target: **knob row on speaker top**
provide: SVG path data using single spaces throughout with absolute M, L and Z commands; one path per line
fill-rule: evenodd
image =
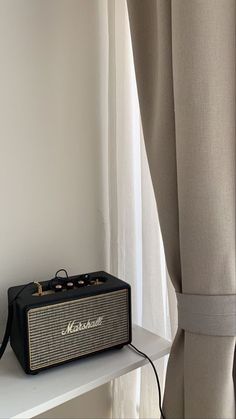
M 65 290 L 71 290 L 75 288 L 82 288 L 87 286 L 98 285 L 99 285 L 105 282 L 102 278 L 90 278 L 90 274 L 84 274 L 72 279 L 68 278 L 64 278 L 58 277 L 52 279 L 51 282 L 51 287 L 55 292 L 59 292 Z

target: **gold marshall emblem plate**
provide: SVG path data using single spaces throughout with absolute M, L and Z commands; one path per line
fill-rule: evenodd
M 86 321 L 88 322 L 78 322 L 80 323 L 76 324 L 75 320 L 69 322 L 67 328 L 61 332 L 62 336 L 64 336 L 68 334 L 72 334 L 81 331 L 97 327 L 101 325 L 103 321 L 103 316 L 99 316 L 96 320 L 91 321 L 91 320 Z

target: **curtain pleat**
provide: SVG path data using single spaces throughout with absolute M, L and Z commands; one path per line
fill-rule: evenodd
M 177 292 L 185 294 L 216 295 L 236 294 L 235 265 L 235 0 L 127 0 L 140 105 L 146 148 L 158 209 L 165 250 L 168 271 Z M 173 344 L 168 366 L 164 403 L 164 410 L 167 418 L 209 418 L 235 418 L 235 399 L 233 377 L 233 369 L 235 345 L 235 336 L 211 336 L 185 331 L 179 328 Z

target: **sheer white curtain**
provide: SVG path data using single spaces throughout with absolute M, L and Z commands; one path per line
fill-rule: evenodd
M 103 11 L 101 27 L 106 28 L 107 33 L 104 37 L 104 57 L 106 64 L 103 69 L 104 107 L 108 115 L 103 115 L 104 123 L 103 152 L 102 152 L 104 184 L 104 227 L 106 238 L 106 250 L 107 270 L 129 282 L 132 288 L 133 321 L 166 338 L 171 339 L 171 329 L 166 268 L 162 242 L 158 221 L 156 205 L 144 146 L 136 86 L 126 0 L 108 0 L 100 3 Z M 114 399 L 113 408 L 113 418 L 147 418 L 158 417 L 156 384 L 150 367 L 146 367 L 113 382 L 112 389 Z M 157 363 L 158 370 L 163 384 L 165 372 L 165 359 Z

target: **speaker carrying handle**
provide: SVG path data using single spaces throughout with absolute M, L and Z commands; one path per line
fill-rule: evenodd
M 0 359 L 1 359 L 5 351 L 6 347 L 7 346 L 10 335 L 12 322 L 13 312 L 13 308 L 12 304 L 8 306 L 8 315 L 6 327 L 5 332 L 2 343 L 0 350 Z
M 13 304 L 24 289 L 30 285 L 32 285 L 32 281 L 21 288 L 19 292 L 16 295 L 10 303 L 9 301 L 8 310 L 8 316 L 7 320 L 6 327 L 2 343 L 0 349 L 0 359 L 1 359 L 4 353 L 8 343 L 10 337 L 11 331 L 12 322 L 13 316 Z

